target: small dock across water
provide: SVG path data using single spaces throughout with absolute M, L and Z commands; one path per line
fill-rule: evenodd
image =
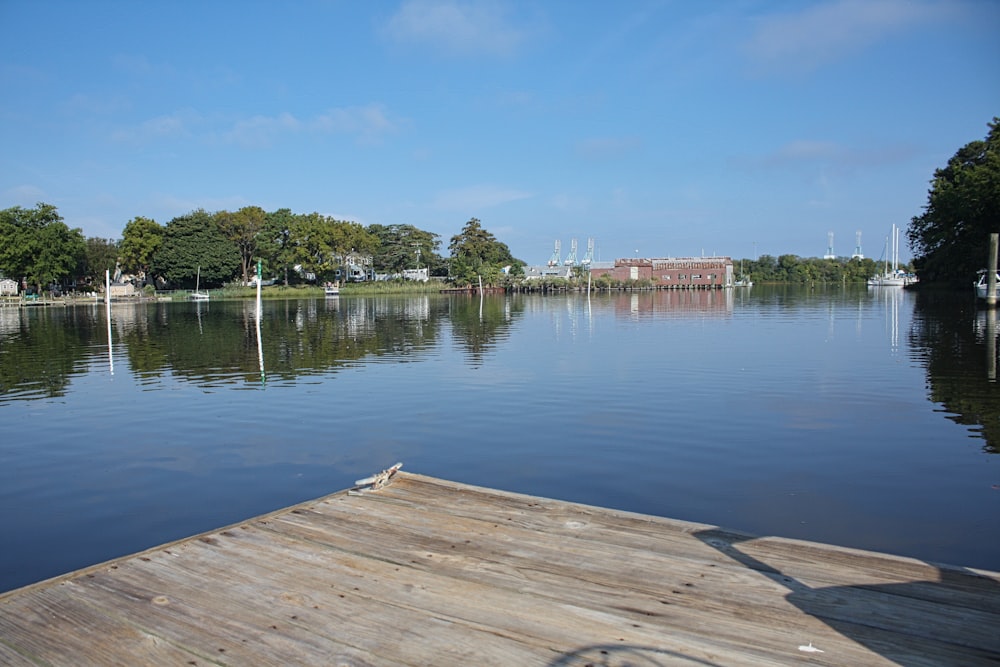
M 346 491 L 0 595 L 0 665 L 496 665 L 509 666 L 630 665 L 997 665 L 1000 661 L 1000 574 L 776 537 L 754 537 L 709 526 L 498 491 L 400 472 L 382 489 L 359 493 Z

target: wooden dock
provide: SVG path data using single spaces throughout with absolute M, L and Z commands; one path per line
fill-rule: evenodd
M 0 665 L 406 665 L 599 666 L 730 665 L 1000 665 L 1000 574 L 930 564 L 906 558 L 774 537 L 757 538 L 708 526 L 474 487 L 419 475 L 398 473 L 389 485 L 377 491 L 340 493 L 0 595 Z

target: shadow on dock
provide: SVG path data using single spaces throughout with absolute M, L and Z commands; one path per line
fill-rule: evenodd
M 566 667 L 584 665 L 596 667 L 624 666 L 633 667 L 665 667 L 669 665 L 699 665 L 711 667 L 721 667 L 721 664 L 690 656 L 678 652 L 650 646 L 611 644 L 597 644 L 588 646 L 564 655 L 548 664 L 547 667 Z
M 948 664 L 976 665 L 1000 663 L 1000 635 L 996 634 L 995 619 L 1000 610 L 1000 584 L 994 579 L 965 568 L 912 561 L 913 581 L 824 586 L 810 586 L 788 572 L 794 565 L 781 570 L 746 552 L 757 536 L 744 535 L 715 528 L 695 532 L 694 536 L 732 559 L 787 589 L 786 600 L 803 612 L 821 621 L 843 636 L 902 667 Z M 844 549 L 842 564 L 849 564 L 853 550 Z M 889 578 L 888 566 L 882 574 Z

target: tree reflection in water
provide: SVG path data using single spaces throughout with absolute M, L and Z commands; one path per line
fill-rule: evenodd
M 930 400 L 943 406 L 949 419 L 968 427 L 985 440 L 984 451 L 994 454 L 1000 452 L 1000 387 L 997 383 L 997 312 L 978 307 L 970 291 L 968 295 L 934 292 L 918 293 L 910 335 L 911 356 L 925 367 Z

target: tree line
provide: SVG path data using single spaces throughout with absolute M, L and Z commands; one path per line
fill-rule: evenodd
M 427 268 L 431 276 L 447 277 L 459 285 L 475 284 L 481 276 L 484 284 L 495 285 L 523 276 L 524 262 L 513 257 L 509 248 L 472 217 L 450 241 L 447 256 L 440 254 L 440 236 L 408 224 L 363 226 L 314 213 L 297 215 L 287 208 L 269 212 L 255 206 L 211 213 L 201 209 L 173 218 L 164 226 L 146 217 L 136 217 L 125 225 L 121 239 L 84 238 L 81 229 L 69 229 L 54 206 L 42 203 L 31 209 L 15 207 L 0 211 L 0 272 L 41 290 L 46 286 L 93 285 L 102 282 L 105 271 L 135 275 L 139 283 L 178 288 L 191 288 L 198 277 L 208 287 L 235 282 L 248 283 L 255 272 L 255 261 L 261 260 L 264 276 L 289 284 L 303 282 L 310 274 L 318 280 L 334 279 L 348 256 L 371 257 L 371 270 L 383 274 L 400 274 L 406 269 Z M 805 259 L 791 254 L 738 260 L 739 271 L 757 282 L 804 283 L 862 282 L 882 269 L 874 259 Z
M 822 283 L 831 284 L 854 283 L 865 283 L 868 279 L 884 270 L 884 259 L 838 257 L 834 259 L 818 258 L 803 258 L 789 253 L 781 256 L 762 255 L 755 259 L 747 259 L 735 260 L 737 274 L 743 272 L 757 283 L 782 283 L 801 284 Z M 907 263 L 899 268 L 907 271 L 910 267 Z
M 0 211 L 0 274 L 39 291 L 67 287 L 86 288 L 102 282 L 106 270 L 135 276 L 140 284 L 154 284 L 159 287 L 190 288 L 198 278 L 208 287 L 237 282 L 248 284 L 261 261 L 263 276 L 289 284 L 310 280 L 331 280 L 344 275 L 340 271 L 351 261 L 365 261 L 366 269 L 383 274 L 400 274 L 406 269 L 426 268 L 432 276 L 447 276 L 456 283 L 471 284 L 482 274 L 484 281 L 493 282 L 510 266 L 516 274 L 525 263 L 513 257 L 508 247 L 497 239 L 474 217 L 449 242 L 450 257 L 440 255 L 440 235 L 406 224 L 365 226 L 316 213 L 296 214 L 286 207 L 269 213 L 256 206 L 211 213 L 200 208 L 161 225 L 151 218 L 137 217 L 126 223 L 120 239 L 85 238 L 81 229 L 68 227 L 54 205 L 39 203 L 33 208 L 13 207 Z
M 48 286 L 86 285 L 101 281 L 106 270 L 136 275 L 140 282 L 172 287 L 191 287 L 199 274 L 207 286 L 239 281 L 247 284 L 258 260 L 262 263 L 264 277 L 275 277 L 289 285 L 310 274 L 321 280 L 332 279 L 350 256 L 371 257 L 371 271 L 396 275 L 409 268 L 427 268 L 432 276 L 445 276 L 459 285 L 473 284 L 481 277 L 485 284 L 497 285 L 522 275 L 524 262 L 513 257 L 509 249 L 472 217 L 449 242 L 447 258 L 440 253 L 440 236 L 407 224 L 364 226 L 315 213 L 296 214 L 286 207 L 269 213 L 256 206 L 211 213 L 201 209 L 174 218 L 164 225 L 141 216 L 126 223 L 121 239 L 85 238 L 80 228 L 69 228 L 54 206 L 40 202 L 33 208 L 12 207 L 0 211 L 0 274 L 40 290 Z M 989 234 L 1000 233 L 1000 118 L 993 117 L 986 139 L 973 141 L 959 149 L 945 166 L 935 171 L 923 214 L 913 217 L 906 233 L 914 258 L 911 267 L 924 283 L 968 284 L 986 263 Z M 757 258 L 738 260 L 741 270 L 756 282 L 807 283 L 863 282 L 883 269 L 878 260 L 854 258 L 823 259 L 765 255 Z

